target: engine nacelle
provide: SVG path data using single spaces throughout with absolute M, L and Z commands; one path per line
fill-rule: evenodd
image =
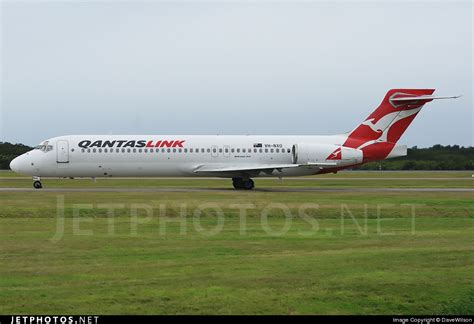
M 335 163 L 337 167 L 342 166 L 347 166 L 357 164 L 363 162 L 363 152 L 360 150 L 346 147 L 338 145 L 328 144 L 301 143 L 293 145 L 292 150 L 293 163 L 300 164 Z

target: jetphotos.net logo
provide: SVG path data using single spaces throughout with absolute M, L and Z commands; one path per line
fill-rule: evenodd
M 185 140 L 94 140 L 96 141 L 88 140 L 83 140 L 78 143 L 78 147 L 85 148 L 158 148 L 156 147 L 164 148 L 162 147 L 182 148 Z
M 61 316 L 63 315 L 57 316 L 53 315 L 49 316 L 27 316 L 24 315 L 20 316 L 12 316 L 9 324 L 99 324 L 99 316 L 85 315 L 87 316 L 80 316 L 76 315 L 72 316 Z M 0 320 L 3 318 L 0 316 Z

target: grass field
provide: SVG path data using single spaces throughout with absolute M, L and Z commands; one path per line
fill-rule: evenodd
M 245 192 L 224 190 L 212 192 L 66 192 L 0 192 L 0 313 L 76 314 L 325 314 L 474 314 L 474 192 Z M 255 180 L 259 188 L 319 187 L 338 188 L 474 188 L 469 172 L 397 172 L 393 173 L 361 172 L 344 172 L 336 175 L 324 175 L 322 180 Z M 48 188 L 142 187 L 153 188 L 163 187 L 230 188 L 229 181 L 218 179 L 179 180 L 167 179 L 121 180 L 46 180 L 42 183 Z M 4 171 L 0 175 L 0 187 L 31 187 L 31 180 Z M 242 206 L 249 207 L 244 214 Z

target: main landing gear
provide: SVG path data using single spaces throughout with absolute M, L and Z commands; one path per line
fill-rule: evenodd
M 41 189 L 42 187 L 41 179 L 38 177 L 33 177 L 33 187 L 36 189 Z
M 251 179 L 236 178 L 232 178 L 234 188 L 238 190 L 250 190 L 254 188 L 254 181 Z

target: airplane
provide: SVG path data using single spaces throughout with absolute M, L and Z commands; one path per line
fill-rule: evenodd
M 30 151 L 15 158 L 9 165 L 14 172 L 33 176 L 33 188 L 42 189 L 41 177 L 62 177 L 66 178 L 85 177 L 156 177 L 160 176 L 187 177 L 216 177 L 231 178 L 234 189 L 251 190 L 255 186 L 252 178 L 263 177 L 272 177 L 303 176 L 338 172 L 343 169 L 352 168 L 368 162 L 398 157 L 407 155 L 407 147 L 396 143 L 424 105 L 435 99 L 457 98 L 461 96 L 451 96 L 439 97 L 433 96 L 435 89 L 391 89 L 386 94 L 380 105 L 360 124 L 346 134 L 321 136 L 257 135 L 109 135 L 69 135 L 47 139 Z

